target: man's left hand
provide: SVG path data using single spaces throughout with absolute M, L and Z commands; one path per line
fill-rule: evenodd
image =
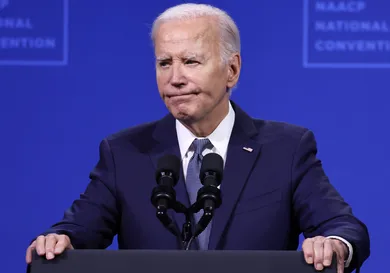
M 332 261 L 333 253 L 336 253 L 337 257 L 337 273 L 344 273 L 344 263 L 348 256 L 348 249 L 346 245 L 341 241 L 336 239 L 323 237 L 324 236 L 317 236 L 317 237 L 305 239 L 302 245 L 302 249 L 304 254 L 305 259 L 308 264 L 314 264 L 316 270 L 322 270 L 326 267 L 330 266 Z

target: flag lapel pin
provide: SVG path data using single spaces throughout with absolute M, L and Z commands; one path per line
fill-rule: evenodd
M 248 152 L 252 152 L 254 150 L 251 148 L 247 147 L 243 147 L 243 151 L 244 150 Z

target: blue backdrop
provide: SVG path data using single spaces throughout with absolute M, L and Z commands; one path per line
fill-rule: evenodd
M 98 160 L 98 145 L 102 138 L 121 129 L 158 118 L 167 112 L 159 97 L 155 82 L 153 49 L 149 37 L 150 27 L 155 17 L 165 9 L 182 1 L 167 0 L 137 1 L 120 0 L 110 1 L 96 0 L 78 1 L 56 0 L 0 0 L 0 119 L 1 167 L 0 230 L 2 245 L 0 249 L 1 264 L 0 272 L 9 273 L 23 272 L 25 250 L 32 238 L 62 217 L 63 212 L 87 186 L 89 172 Z M 390 235 L 389 175 L 390 130 L 387 125 L 390 114 L 389 102 L 390 52 L 390 3 L 385 0 L 357 1 L 327 1 L 305 0 L 287 1 L 216 1 L 200 1 L 216 5 L 228 11 L 236 21 L 241 31 L 242 43 L 243 69 L 239 85 L 231 97 L 251 115 L 259 118 L 286 121 L 313 129 L 318 141 L 319 155 L 332 182 L 354 209 L 355 214 L 368 225 L 372 242 L 372 255 L 365 265 L 363 272 L 376 273 L 385 271 Z

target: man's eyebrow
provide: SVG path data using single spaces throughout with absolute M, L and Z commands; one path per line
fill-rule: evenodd
M 156 59 L 157 62 L 170 60 L 171 58 L 171 57 L 164 55 L 166 56 L 163 55 L 161 56 L 157 56 Z
M 196 53 L 189 52 L 189 53 L 184 54 L 182 55 L 182 59 L 186 60 L 191 59 L 204 59 L 204 55 L 203 55 Z M 156 56 L 156 58 L 155 58 L 157 62 L 172 60 L 172 57 L 171 57 L 167 55 L 162 55 L 160 56 Z

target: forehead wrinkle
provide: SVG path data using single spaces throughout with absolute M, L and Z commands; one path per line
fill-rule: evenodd
M 192 35 L 188 32 L 186 32 L 182 31 L 178 33 L 176 32 L 169 32 L 164 35 L 159 42 L 163 44 L 169 43 L 172 44 L 179 44 L 189 42 L 201 42 L 207 35 L 208 30 L 206 29 L 200 32 L 199 32 L 194 35 Z M 182 34 L 185 33 L 185 36 Z M 177 36 L 179 37 L 174 37 Z
M 157 58 L 161 59 L 162 58 L 172 58 L 172 56 L 178 56 L 182 58 L 198 58 L 203 56 L 208 52 L 202 52 L 203 45 L 207 43 L 206 41 L 199 38 L 198 40 L 194 41 L 190 41 L 191 45 L 189 49 L 188 43 L 183 43 L 183 47 L 175 48 L 172 52 L 172 50 L 169 46 L 170 42 L 163 42 L 158 45 L 156 54 Z M 178 44 L 178 42 L 175 43 Z

